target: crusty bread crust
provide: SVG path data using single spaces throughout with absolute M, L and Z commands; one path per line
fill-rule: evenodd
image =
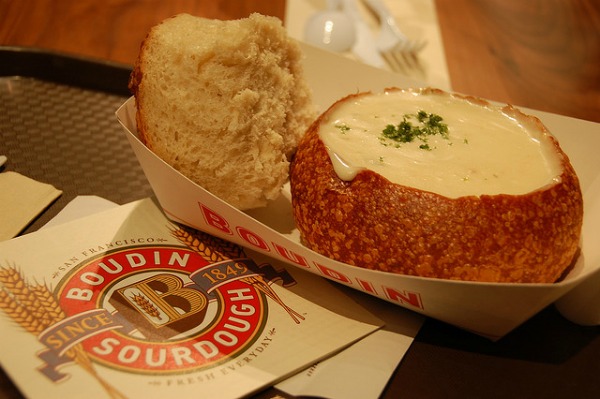
M 319 124 L 339 103 L 366 93 L 345 97 L 334 104 L 312 124 L 300 144 L 291 166 L 291 192 L 294 217 L 304 243 L 316 252 L 345 263 L 371 269 L 417 276 L 471 281 L 548 283 L 557 281 L 572 263 L 578 251 L 583 217 L 583 202 L 578 179 L 568 158 L 554 138 L 549 136 L 562 160 L 563 170 L 558 183 L 544 187 L 525 195 L 487 195 L 452 198 L 393 183 L 370 170 L 361 171 L 352 181 L 343 181 L 337 176 L 325 147 L 319 136 Z M 526 116 L 512 106 L 506 109 L 545 130 L 544 126 L 537 118 Z

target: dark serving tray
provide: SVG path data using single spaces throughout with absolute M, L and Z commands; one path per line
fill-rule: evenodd
M 26 229 L 25 233 L 35 231 L 49 220 L 69 202 L 78 195 L 97 195 L 120 204 L 150 196 L 152 192 L 143 172 L 114 114 L 117 109 L 129 96 L 127 84 L 131 69 L 127 66 L 97 61 L 44 51 L 10 47 L 0 48 L 0 154 L 9 157 L 4 169 L 17 172 L 39 181 L 51 184 L 63 191 L 62 196 L 45 212 Z
M 131 67 L 127 65 L 81 57 L 34 48 L 14 47 L 0 47 L 0 76 L 5 77 L 16 76 L 33 78 L 85 89 L 99 91 L 103 93 L 125 96 L 129 96 L 129 91 L 127 87 Z

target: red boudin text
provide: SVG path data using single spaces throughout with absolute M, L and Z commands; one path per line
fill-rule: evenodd
M 245 227 L 239 226 L 232 226 L 226 218 L 201 203 L 198 203 L 206 224 L 212 229 L 216 230 L 216 235 L 220 235 L 232 240 L 260 251 L 279 258 L 285 261 L 312 271 L 337 282 L 357 288 L 363 291 L 409 307 L 424 309 L 421 296 L 418 292 L 412 292 L 388 287 L 382 284 L 377 285 L 372 282 L 356 277 L 349 276 L 337 269 L 320 264 L 317 260 L 309 259 L 311 255 L 309 251 L 298 245 L 296 252 L 285 245 L 273 241 L 269 242 L 260 234 Z M 302 251 L 305 255 L 298 253 Z
M 94 291 L 93 287 L 105 285 L 108 276 L 118 276 L 127 270 L 140 269 L 146 267 L 151 267 L 165 265 L 184 269 L 187 266 L 190 254 L 183 251 L 173 250 L 160 250 L 144 251 L 140 250 L 137 252 L 127 253 L 118 259 L 115 257 L 108 257 L 97 263 L 97 269 L 83 272 L 79 274 L 80 286 L 71 288 L 67 291 L 66 298 L 81 301 L 88 301 L 92 300 Z

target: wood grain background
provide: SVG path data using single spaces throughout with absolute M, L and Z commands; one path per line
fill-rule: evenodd
M 453 89 L 496 100 L 593 121 L 600 122 L 600 0 L 436 0 Z
M 594 121 L 600 122 L 600 0 L 435 0 L 447 58 L 451 81 L 454 90 L 494 100 Z M 285 0 L 170 0 L 0 0 L 0 45 L 31 46 L 50 49 L 129 64 L 133 63 L 141 42 L 149 28 L 163 19 L 181 11 L 210 18 L 231 19 L 244 17 L 254 11 L 283 18 L 285 13 Z

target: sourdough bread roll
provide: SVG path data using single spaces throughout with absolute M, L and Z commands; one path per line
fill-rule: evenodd
M 288 37 L 279 19 L 255 14 L 248 18 L 232 21 L 212 20 L 181 14 L 164 21 L 151 29 L 142 45 L 131 76 L 129 86 L 136 99 L 138 132 L 142 140 L 153 152 L 188 178 L 239 209 L 247 209 L 262 206 L 277 197 L 288 178 L 290 159 L 300 138 L 315 116 L 308 87 L 304 81 L 299 46 Z
M 525 115 L 514 107 L 496 107 L 483 100 L 431 89 L 408 90 L 388 89 L 383 94 L 361 93 L 337 101 L 313 123 L 299 145 L 290 172 L 292 202 L 295 221 L 305 245 L 322 254 L 336 260 L 365 268 L 416 276 L 473 281 L 545 283 L 555 282 L 566 272 L 578 253 L 583 216 L 583 201 L 578 179 L 568 158 L 555 139 L 537 118 Z

